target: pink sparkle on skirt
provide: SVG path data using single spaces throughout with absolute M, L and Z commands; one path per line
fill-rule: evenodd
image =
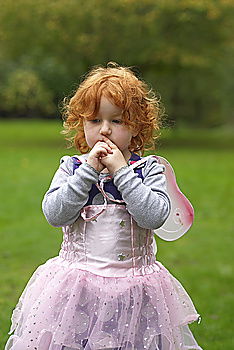
M 5 350 L 96 350 L 100 349 L 133 350 L 175 350 L 200 349 L 187 324 L 199 319 L 199 315 L 196 311 L 190 298 L 179 282 L 160 263 L 156 262 L 157 271 L 143 276 L 125 277 L 105 277 L 96 275 L 90 272 L 67 266 L 61 257 L 55 257 L 38 267 L 29 281 L 12 315 L 12 326 L 9 334 L 13 333 L 8 340 Z

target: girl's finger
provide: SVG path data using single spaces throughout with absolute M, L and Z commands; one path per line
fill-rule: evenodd
M 98 155 L 103 155 L 103 154 L 107 155 L 108 153 L 106 149 L 100 149 L 99 151 L 98 149 L 98 153 L 97 151 Z
M 104 141 L 100 141 L 96 144 L 99 146 L 100 144 L 100 146 L 105 148 L 108 152 L 113 153 L 111 148 L 110 145 L 109 145 Z
M 111 147 L 116 147 L 116 146 L 113 142 L 103 135 L 104 140 L 106 143 L 107 144 Z
M 96 153 L 99 157 L 101 155 L 103 156 L 107 156 L 109 152 L 110 155 L 111 154 L 114 152 L 108 147 L 108 148 L 103 146 L 99 146 L 96 151 Z

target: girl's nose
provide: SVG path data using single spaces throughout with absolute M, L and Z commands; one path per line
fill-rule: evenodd
M 111 129 L 109 123 L 110 122 L 104 121 L 103 122 L 101 126 L 100 133 L 104 135 L 110 135 L 111 131 Z

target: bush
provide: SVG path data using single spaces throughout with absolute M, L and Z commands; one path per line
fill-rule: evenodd
M 0 91 L 0 95 L 2 103 L 1 105 L 1 109 L 11 114 L 17 113 L 18 115 L 19 111 L 23 115 L 29 116 L 33 116 L 37 114 L 44 114 L 48 115 L 55 112 L 56 107 L 53 101 L 53 93 L 45 86 L 43 82 L 40 78 L 35 71 L 29 70 L 23 68 L 19 68 L 14 71 L 10 73 L 6 81 L 6 84 L 1 86 Z

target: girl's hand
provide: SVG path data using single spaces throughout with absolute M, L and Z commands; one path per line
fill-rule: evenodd
M 108 137 L 103 136 L 103 139 L 108 146 L 113 151 L 110 153 L 108 153 L 103 156 L 102 157 L 100 160 L 104 167 L 108 167 L 107 168 L 111 174 L 115 173 L 116 171 L 122 167 L 127 165 L 127 163 L 122 152 L 121 151 L 114 143 L 107 138 Z
M 101 163 L 101 161 L 102 157 L 106 156 L 111 153 L 112 153 L 112 149 L 111 148 L 106 142 L 102 141 L 98 141 L 91 150 L 87 159 L 87 163 L 90 165 L 99 172 L 101 172 L 105 167 L 105 165 Z

